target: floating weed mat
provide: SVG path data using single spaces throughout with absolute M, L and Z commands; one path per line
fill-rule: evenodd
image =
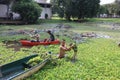
M 120 58 L 120 49 L 116 44 L 115 42 L 109 39 L 90 39 L 90 42 L 86 43 L 79 44 L 78 47 L 77 61 L 74 64 L 68 59 L 71 58 L 73 54 L 73 51 L 67 53 L 69 58 L 67 59 L 66 58 L 60 59 L 57 60 L 57 65 L 55 66 L 51 63 L 47 65 L 39 72 L 31 76 L 30 78 L 26 79 L 27 80 L 35 79 L 38 80 L 50 80 L 48 79 L 55 80 L 87 80 L 87 79 L 92 80 L 92 79 L 97 80 L 115 80 L 120 79 L 120 62 L 119 64 Z
M 29 55 L 31 55 L 31 53 L 23 52 L 25 51 L 20 51 L 16 52 L 11 49 L 7 49 L 4 47 L 0 47 L 0 65 L 1 65 L 14 61 Z

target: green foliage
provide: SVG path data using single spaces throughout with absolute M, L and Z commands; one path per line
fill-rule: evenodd
M 100 6 L 99 13 L 100 14 L 109 14 L 108 10 L 103 6 Z
M 117 1 L 114 3 L 102 5 L 101 6 L 99 13 L 102 14 L 115 15 L 113 14 L 120 15 L 120 7 L 119 0 L 117 3 Z
M 62 8 L 58 8 L 58 14 L 59 12 L 58 16 L 61 18 L 64 18 L 64 10 Z
M 61 9 L 59 9 L 55 12 L 59 12 L 57 13 L 61 15 L 64 13 L 64 17 L 68 20 L 71 20 L 71 18 L 76 18 L 80 19 L 89 18 L 96 16 L 97 13 L 99 9 L 99 2 L 101 1 L 97 0 L 59 0 L 55 2 L 59 5 L 54 5 L 56 6 L 52 5 L 55 6 L 52 8 L 54 9 L 54 7 L 59 6 L 57 7 Z
M 120 21 L 120 19 L 118 18 L 91 18 L 93 19 L 88 19 L 88 21 L 93 22 L 105 22 L 108 23 L 106 22 L 111 23 L 119 23 Z
M 36 57 L 32 59 L 31 59 L 26 63 L 32 66 L 34 66 L 38 64 L 42 61 L 43 61 L 40 57 L 39 55 L 38 57 Z
M 71 58 L 73 55 L 73 50 L 69 52 L 65 53 L 67 54 L 67 57 L 62 59 L 56 59 L 52 62 L 50 62 L 41 69 L 41 70 L 34 74 L 30 77 L 24 80 L 81 80 L 119 80 L 120 78 L 120 47 L 118 47 L 116 42 L 118 38 L 118 42 L 120 33 L 119 30 L 113 30 L 111 29 L 111 25 L 113 22 L 115 23 L 119 23 L 120 21 L 120 19 L 113 18 L 115 19 L 109 18 L 96 18 L 88 20 L 91 22 L 82 23 L 70 22 L 62 21 L 57 19 L 57 21 L 53 20 L 49 21 L 49 23 L 47 23 L 48 21 L 47 19 L 46 22 L 40 25 L 20 25 L 16 26 L 10 25 L 1 25 L 0 28 L 1 32 L 7 31 L 8 29 L 12 28 L 16 30 L 25 28 L 25 30 L 37 28 L 35 29 L 46 29 L 55 28 L 55 27 L 58 23 L 62 23 L 71 25 L 73 27 L 69 30 L 79 33 L 84 32 L 92 32 L 106 34 L 111 36 L 111 39 L 106 39 L 100 38 L 94 39 L 96 38 L 87 39 L 87 41 L 83 43 L 79 44 L 76 45 L 78 45 L 78 49 L 77 58 L 76 62 L 74 63 L 71 62 Z M 31 48 L 23 48 L 19 51 L 13 51 L 13 49 L 6 48 L 1 42 L 0 45 L 0 65 L 19 59 L 32 54 L 34 53 L 38 53 L 40 55 L 45 53 L 51 51 L 53 56 L 51 57 L 55 58 L 58 56 L 56 56 L 59 52 L 59 45 L 41 46 L 35 46 Z M 14 39 L 22 37 L 21 35 L 17 36 L 9 36 L 9 38 Z M 64 37 L 60 37 L 60 39 L 65 38 L 67 42 L 67 43 L 72 41 L 68 38 Z M 35 60 L 36 62 L 40 62 L 41 60 L 42 59 L 38 57 L 39 59 Z M 0 36 L 0 42 L 1 40 L 2 39 L 7 39 L 2 36 L 1 38 Z M 33 63 L 33 65 L 36 65 L 36 63 Z M 107 23 L 106 25 L 105 22 L 107 22 Z M 108 24 L 108 23 L 112 23 L 110 24 Z M 56 62 L 56 66 L 55 64 Z
M 37 21 L 39 16 L 40 16 L 41 10 L 40 6 L 36 3 L 31 0 L 26 0 L 28 1 L 24 0 L 19 0 L 21 1 L 16 2 L 12 8 L 13 11 L 19 13 L 21 17 L 22 20 L 29 23 L 33 23 Z
M 12 49 L 8 49 L 4 46 L 2 45 L 4 44 L 0 44 L 0 53 L 1 51 L 0 56 L 1 54 L 0 59 L 0 65 L 1 65 L 14 61 L 22 58 L 30 55 L 31 53 L 26 52 L 22 51 L 16 52 Z
M 26 80 L 34 79 L 39 80 L 80 80 L 78 79 L 84 80 L 88 80 L 86 79 L 93 80 L 119 80 L 120 76 L 120 63 L 119 65 L 120 50 L 118 46 L 117 47 L 113 40 L 106 39 L 91 39 L 86 43 L 80 44 L 78 47 L 77 61 L 74 63 L 71 62 L 71 58 L 73 54 L 73 51 L 67 53 L 68 57 L 61 59 L 56 60 L 57 64 L 56 66 L 52 65 L 52 63 L 47 64 L 43 69 Z
M 24 80 L 29 80 L 33 79 L 38 80 L 50 80 L 48 79 L 55 80 L 76 80 L 80 79 L 84 80 L 88 79 L 93 80 L 91 79 L 100 80 L 119 80 L 120 76 L 120 63 L 119 65 L 120 50 L 118 46 L 116 46 L 115 42 L 109 39 L 90 39 L 87 43 L 83 43 L 79 45 L 78 44 L 78 48 L 77 61 L 74 63 L 71 62 L 71 58 L 73 54 L 73 51 L 67 53 L 67 55 L 68 57 L 61 59 L 59 59 L 55 60 L 56 64 L 57 65 L 53 65 L 53 63 L 49 63 L 43 67 L 43 69 L 38 72 L 30 77 Z M 5 47 L 0 47 L 1 49 L 0 48 L 1 54 L 0 52 L 1 57 L 0 58 L 0 62 L 2 59 L 2 64 L 8 62 L 10 62 L 16 59 L 20 59 L 22 57 L 29 55 L 31 55 L 27 53 L 29 52 L 25 52 L 21 51 L 13 54 L 13 51 L 11 50 L 5 49 Z M 47 49 L 42 46 L 37 46 L 39 47 L 35 47 L 31 50 L 40 50 L 40 52 L 39 54 L 44 51 L 48 51 L 52 49 L 52 51 L 55 50 L 53 51 L 57 52 L 52 54 L 57 54 L 58 50 L 57 50 L 59 46 L 48 46 Z M 37 57 L 32 59 L 28 62 L 33 62 L 32 65 L 36 65 L 37 63 L 41 62 L 41 58 L 39 57 Z M 7 57 L 7 61 L 6 59 Z

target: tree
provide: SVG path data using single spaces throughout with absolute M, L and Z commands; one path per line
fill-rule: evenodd
M 61 11 L 56 12 L 59 14 L 62 14 L 58 12 L 63 12 L 64 13 L 64 17 L 68 20 L 71 20 L 71 18 L 76 18 L 80 19 L 89 18 L 96 16 L 97 13 L 99 9 L 99 4 L 100 0 L 56 0 L 56 2 L 58 6 L 58 8 L 62 8 L 57 10 L 63 10 Z
M 106 14 L 110 16 L 108 17 L 112 17 L 114 16 L 112 15 L 116 15 L 114 17 L 117 17 L 120 16 L 120 0 L 115 0 L 115 2 L 113 3 L 102 5 L 101 6 L 99 12 L 99 14 Z
M 101 5 L 99 10 L 99 14 L 109 14 L 107 8 L 103 5 Z
M 52 6 L 52 13 L 54 14 L 58 14 L 59 17 L 63 18 L 64 16 L 64 9 L 60 6 L 60 2 L 57 1 L 59 0 L 51 0 Z
M 104 14 L 104 13 L 109 15 L 109 17 L 112 17 L 112 15 L 120 15 L 120 7 L 118 2 L 114 2 L 116 3 L 112 3 L 103 5 L 101 5 L 100 11 L 99 9 L 99 14 Z
M 13 11 L 19 13 L 21 17 L 21 21 L 22 20 L 29 23 L 35 23 L 38 19 L 40 15 L 41 11 L 41 9 L 39 5 L 31 0 L 19 0 L 13 5 L 12 9 Z
M 115 0 L 115 3 L 117 7 L 117 14 L 120 15 L 120 0 Z

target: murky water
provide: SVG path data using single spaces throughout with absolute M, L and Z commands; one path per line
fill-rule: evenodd
M 86 22 L 88 23 L 83 23 L 79 25 L 73 25 L 73 26 L 69 24 L 70 25 L 62 24 L 54 24 L 52 28 L 49 28 L 49 30 L 50 30 L 54 33 L 57 38 L 61 37 L 59 36 L 64 37 L 66 37 L 72 40 L 74 40 L 78 42 L 84 42 L 84 38 L 105 38 L 109 39 L 107 38 L 112 38 L 112 37 L 106 34 L 102 33 L 103 32 L 108 32 L 112 31 L 110 32 L 118 31 L 120 30 L 120 24 L 116 23 L 108 23 L 102 22 L 96 23 Z M 0 37 L 5 36 L 12 36 L 17 35 L 19 36 L 23 35 L 27 35 L 28 34 L 25 34 L 25 32 L 30 33 L 31 30 L 22 30 L 24 29 L 20 30 L 8 29 L 9 30 L 1 31 L 0 33 Z M 18 51 L 22 48 L 32 48 L 28 46 L 21 46 L 17 43 L 19 42 L 13 41 L 8 41 L 9 42 L 5 43 L 5 46 L 8 48 L 12 48 L 16 51 Z M 39 33 L 44 35 L 44 33 L 45 33 L 47 29 L 43 29 L 45 28 L 41 29 L 37 29 L 37 30 Z M 77 29 L 78 31 L 80 30 L 84 30 L 84 32 L 78 33 L 77 34 Z M 74 30 L 76 31 L 72 31 L 72 29 Z M 89 30 L 88 32 L 86 31 Z M 76 26 L 77 26 L 76 28 L 75 26 Z M 78 26 L 80 26 L 79 28 Z M 71 30 L 68 30 L 69 29 Z
M 16 51 L 20 51 L 21 48 L 32 48 L 29 46 L 21 46 L 18 42 L 14 41 L 6 41 L 8 42 L 4 43 L 4 46 L 6 46 L 6 48 L 13 48 L 15 52 Z

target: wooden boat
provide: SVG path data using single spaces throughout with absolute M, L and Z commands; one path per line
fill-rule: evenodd
M 33 55 L 20 59 L 7 64 L 0 66 L 0 80 L 20 80 L 25 78 L 31 75 L 36 72 L 44 66 L 49 60 L 47 59 L 43 61 L 39 64 L 30 68 L 27 64 L 26 64 L 30 59 L 39 56 L 36 54 L 34 55 Z M 25 66 L 27 65 L 27 67 Z
M 49 60 L 50 59 L 47 59 L 45 60 L 39 64 L 25 71 L 19 73 L 9 78 L 8 80 L 22 80 L 30 76 L 40 70 Z
M 55 41 L 38 41 L 40 42 L 35 41 L 25 40 L 21 40 L 18 42 L 20 42 L 22 46 L 30 46 L 43 45 L 51 45 L 60 44 L 60 41 L 56 39 Z

